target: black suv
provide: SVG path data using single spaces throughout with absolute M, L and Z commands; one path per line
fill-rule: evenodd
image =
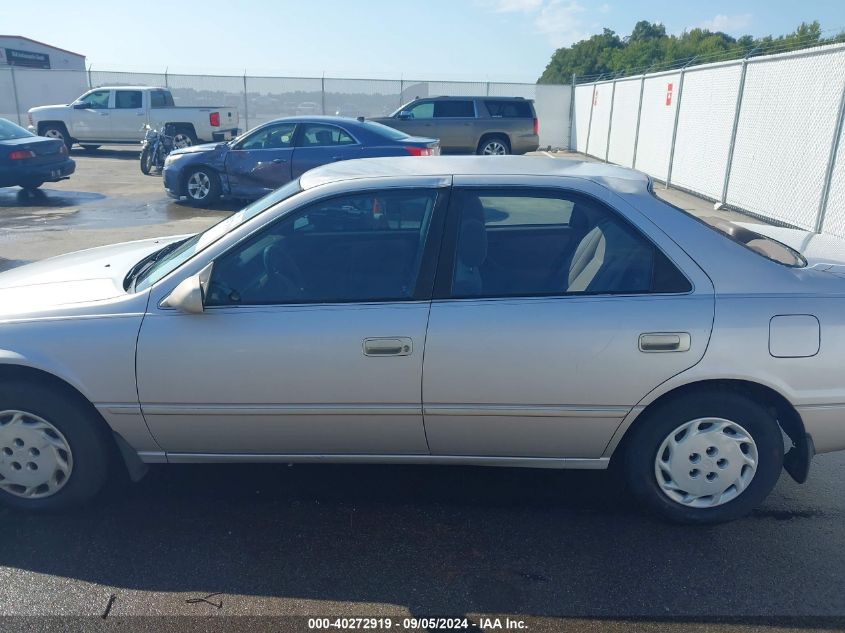
M 442 153 L 476 153 L 482 155 L 523 154 L 539 148 L 538 121 L 532 101 L 519 97 L 447 97 L 418 98 L 403 106 L 389 117 L 378 118 L 373 120 L 415 136 L 439 138 Z

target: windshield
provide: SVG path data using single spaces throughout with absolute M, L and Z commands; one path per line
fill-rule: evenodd
M 0 118 L 0 141 L 17 139 L 35 136 L 23 128 L 5 119 Z
M 298 180 L 294 180 L 251 204 L 203 232 L 176 244 L 176 248 L 171 244 L 138 263 L 130 272 L 125 281 L 126 289 L 133 287 L 135 291 L 141 291 L 151 286 L 187 261 L 234 229 L 284 200 L 302 191 Z

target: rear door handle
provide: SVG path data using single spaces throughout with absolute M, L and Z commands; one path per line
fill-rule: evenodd
M 279 164 L 286 163 L 287 161 L 286 159 L 278 158 L 272 160 L 272 163 Z
M 661 332 L 657 333 L 645 333 L 640 335 L 639 340 L 639 347 L 640 351 L 648 353 L 671 352 L 686 352 L 690 350 L 691 344 L 691 337 L 689 333 L 681 332 Z
M 368 338 L 363 341 L 363 353 L 367 356 L 407 356 L 412 354 L 413 350 L 413 343 L 411 338 L 405 337 L 391 337 L 389 338 Z

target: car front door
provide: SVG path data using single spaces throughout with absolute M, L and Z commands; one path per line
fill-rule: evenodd
M 111 132 L 110 105 L 112 97 L 112 90 L 94 90 L 85 95 L 72 105 L 71 126 L 70 133 L 76 140 L 111 140 Z
M 714 314 L 713 288 L 706 276 L 677 246 L 652 225 L 646 233 L 634 223 L 637 213 L 628 207 L 624 214 L 593 197 L 574 190 L 490 186 L 483 188 L 464 187 L 453 192 L 445 244 L 457 243 L 451 253 L 444 247 L 427 334 L 423 391 L 426 433 L 432 454 L 535 458 L 600 459 L 616 428 L 639 401 L 662 382 L 698 363 L 708 343 Z M 607 194 L 596 185 L 595 196 Z
M 292 167 L 294 150 L 293 139 L 297 124 L 290 122 L 267 124 L 251 132 L 228 151 L 224 162 L 232 196 L 243 195 L 249 197 L 260 197 L 292 180 Z
M 307 171 L 321 165 L 333 162 L 363 157 L 362 144 L 348 131 L 338 126 L 319 123 L 304 123 L 299 126 L 293 160 L 292 178 L 297 178 Z
M 386 124 L 411 136 L 415 136 L 433 138 L 439 138 L 434 132 L 434 101 L 423 100 L 414 103 L 390 119 Z
M 367 190 L 337 195 L 312 202 L 257 230 L 214 259 L 202 314 L 188 314 L 158 307 L 154 299 L 140 329 L 137 359 L 138 391 L 143 414 L 158 443 L 169 453 L 263 455 L 328 454 L 358 455 L 428 454 L 422 422 L 421 383 L 422 359 L 435 262 L 448 188 L 429 184 L 423 187 Z
M 113 102 L 109 109 L 112 131 L 110 139 L 125 141 L 140 141 L 144 135 L 143 127 L 146 121 L 143 99 L 143 92 L 139 90 L 115 90 Z

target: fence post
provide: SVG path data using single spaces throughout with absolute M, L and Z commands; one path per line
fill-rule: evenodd
M 575 138 L 574 129 L 576 121 L 575 116 L 575 102 L 576 80 L 577 78 L 574 72 L 572 76 L 570 101 L 569 120 L 569 151 L 577 151 L 577 145 L 573 145 L 573 138 Z
M 88 89 L 89 89 L 93 88 L 92 77 L 92 64 L 89 64 L 87 71 L 87 77 Z
M 398 106 L 400 109 L 403 104 L 404 96 L 404 78 L 400 76 L 400 82 L 399 101 Z
M 164 74 L 165 86 L 167 88 L 169 88 L 169 74 L 168 76 L 169 67 L 166 67 Z
M 615 93 L 617 80 L 614 78 L 612 86 L 612 90 L 611 101 L 608 125 L 606 145 L 604 161 L 607 163 L 608 161 L 610 141 L 612 129 L 612 119 L 614 110 L 615 98 Z
M 672 173 L 676 142 L 679 123 L 679 119 L 682 103 L 684 81 L 687 67 L 695 61 L 697 55 L 681 68 L 680 73 L 677 98 L 675 109 L 676 107 L 669 157 L 669 162 L 667 170 L 666 183 L 666 188 L 670 187 Z
M 643 100 L 644 90 L 644 86 L 646 74 L 642 74 L 640 90 L 638 109 L 633 151 L 632 164 L 631 168 L 635 169 L 636 167 L 638 146 Z
M 323 73 L 321 80 L 321 113 L 325 116 L 325 74 Z
M 244 131 L 249 131 L 248 104 L 248 98 L 247 79 L 246 68 L 243 77 L 244 104 Z
M 833 139 L 831 146 L 827 169 L 815 229 L 816 233 L 823 233 L 833 175 L 840 149 L 840 141 L 845 125 L 845 87 L 844 85 L 840 100 L 837 123 L 835 127 Z
M 18 94 L 15 75 L 15 69 L 14 65 L 9 65 L 10 70 L 12 87 L 14 97 L 16 114 L 18 125 L 23 125 L 21 119 L 19 99 Z
M 594 107 L 596 99 L 596 83 L 593 83 L 593 88 L 591 100 L 590 114 L 588 122 L 588 127 L 584 154 L 589 156 L 589 143 L 591 131 Z
M 734 155 L 735 145 L 744 93 L 748 63 L 748 58 L 754 51 L 752 50 L 742 61 L 740 80 L 738 90 L 731 136 L 729 146 L 722 192 L 719 207 L 726 204 L 728 190 Z
M 490 81 L 487 81 L 486 84 L 486 96 L 490 96 Z

